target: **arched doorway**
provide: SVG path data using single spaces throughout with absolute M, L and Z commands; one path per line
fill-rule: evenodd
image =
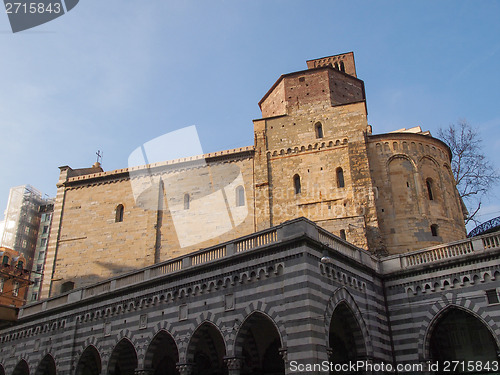
M 123 337 L 116 346 L 113 351 L 110 358 L 108 366 L 108 374 L 113 375 L 134 375 L 135 370 L 138 365 L 137 355 L 134 347 L 132 343 L 127 339 Z
M 145 369 L 151 370 L 151 375 L 177 375 L 180 373 L 176 368 L 179 358 L 178 350 L 175 342 L 171 335 L 165 331 L 160 331 L 152 340 L 148 348 L 145 359 Z
M 75 375 L 99 375 L 101 372 L 101 359 L 98 351 L 95 347 L 91 345 L 86 348 L 82 354 L 79 360 L 76 370 Z
M 192 375 L 224 375 L 228 373 L 224 361 L 224 357 L 226 353 L 224 340 L 219 330 L 211 323 L 205 322 L 197 328 L 192 337 L 189 344 L 187 354 L 187 360 L 189 364 L 193 365 L 193 370 Z
M 38 366 L 35 375 L 56 375 L 56 367 L 55 362 L 53 358 L 50 354 L 47 354 L 42 360 Z
M 329 332 L 329 361 L 334 364 L 341 364 L 350 362 L 354 362 L 366 356 L 366 349 L 362 332 L 354 314 L 345 302 L 341 302 L 336 307 L 332 315 Z M 351 372 L 344 372 L 343 373 L 348 374 Z
M 13 370 L 12 375 L 29 375 L 29 367 L 26 361 L 25 360 L 21 360 L 16 366 L 14 369 L 14 372 Z
M 239 330 L 235 348 L 237 357 L 240 357 L 242 361 L 240 375 L 285 375 L 285 367 L 283 359 L 280 353 L 280 349 L 282 346 L 280 335 L 273 321 L 265 314 L 259 312 L 255 312 L 250 315 L 246 319 Z
M 430 354 L 433 362 L 454 361 L 483 361 L 498 361 L 497 353 L 498 347 L 491 333 L 482 321 L 471 314 L 459 308 L 449 308 L 440 315 L 431 333 L 430 340 Z M 481 371 L 471 372 L 463 371 L 460 367 L 455 373 L 481 374 Z

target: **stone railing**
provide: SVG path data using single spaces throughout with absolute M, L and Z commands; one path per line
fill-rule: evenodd
M 419 266 L 426 265 L 466 256 L 500 248 L 500 233 L 494 233 L 466 239 L 446 244 L 423 249 L 404 254 L 391 256 L 381 259 L 380 264 L 380 268 L 383 273 L 393 272 Z
M 378 270 L 378 259 L 369 252 L 363 249 L 357 247 L 333 235 L 327 231 L 319 228 L 319 241 L 333 250 L 357 261 L 374 269 L 374 270 Z
M 182 267 L 182 259 L 178 260 L 177 260 L 166 263 L 163 263 L 159 265 L 153 267 L 150 272 L 150 276 L 153 277 L 164 275 L 180 270 Z
M 102 283 L 83 289 L 83 298 L 91 297 L 111 290 L 111 281 L 107 281 L 107 282 Z
M 277 230 L 271 230 L 257 235 L 248 237 L 236 242 L 236 252 L 240 252 L 250 250 L 254 248 L 266 245 L 277 241 Z
M 482 239 L 483 245 L 485 249 L 496 248 L 500 247 L 500 235 L 499 232 L 488 235 L 482 236 Z
M 474 251 L 471 243 L 469 241 L 461 243 L 434 248 L 421 252 L 414 253 L 406 256 L 406 262 L 408 266 L 413 266 L 432 262 L 455 257 L 467 254 L 473 253 Z
M 270 244 L 278 241 L 278 232 L 283 226 L 288 224 L 283 225 L 240 238 L 217 246 L 205 249 L 177 258 L 154 265 L 95 284 L 87 287 L 79 288 L 62 295 L 51 298 L 50 299 L 29 304 L 21 308 L 19 317 L 32 315 L 39 312 L 62 306 L 68 303 L 80 301 L 153 279 L 159 277 L 174 273 L 188 268 L 205 264 L 222 258 Z
M 25 305 L 19 311 L 19 317 L 25 317 L 70 304 L 84 301 L 93 297 L 116 291 L 180 272 L 231 257 L 243 257 L 244 253 L 265 250 L 268 245 L 286 243 L 305 236 L 324 245 L 323 253 L 327 261 L 335 261 L 335 254 L 340 254 L 380 273 L 390 273 L 474 254 L 496 250 L 500 249 L 500 233 L 485 235 L 416 251 L 410 253 L 391 256 L 379 259 L 367 251 L 359 248 L 333 235 L 307 219 L 299 218 L 282 224 L 278 226 L 208 248 L 106 280 L 96 284 L 73 290 L 62 295 Z
M 206 251 L 201 252 L 191 256 L 190 255 L 191 265 L 196 265 L 219 259 L 226 256 L 226 246 L 224 245 L 225 246 L 218 247 L 214 249 L 210 249 Z

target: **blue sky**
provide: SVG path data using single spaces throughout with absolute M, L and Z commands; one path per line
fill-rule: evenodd
M 465 118 L 481 131 L 484 151 L 498 169 L 500 142 L 500 1 L 318 1 L 268 0 L 237 1 L 82 0 L 71 12 L 47 24 L 12 35 L 6 14 L 0 14 L 0 43 L 2 47 L 0 101 L 0 213 L 5 209 L 10 186 L 30 184 L 51 196 L 55 195 L 60 166 L 87 167 L 94 163 L 97 149 L 104 151 L 103 168 L 109 170 L 126 167 L 129 154 L 144 142 L 182 127 L 196 125 L 204 151 L 208 152 L 253 144 L 253 119 L 261 117 L 257 103 L 281 74 L 306 69 L 306 60 L 354 50 L 358 77 L 365 82 L 370 123 L 375 134 L 418 125 L 436 135 L 438 128 Z M 500 215 L 500 191 L 498 187 L 480 213 L 483 221 Z

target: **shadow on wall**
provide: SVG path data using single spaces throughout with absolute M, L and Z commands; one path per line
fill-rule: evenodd
M 108 271 L 109 277 L 103 277 L 97 274 L 88 274 L 83 276 L 79 276 L 72 279 L 64 279 L 53 282 L 52 286 L 51 297 L 68 292 L 74 289 L 86 287 L 103 282 L 111 278 L 131 272 L 136 271 L 138 268 L 124 266 L 106 262 L 97 261 L 94 265 L 105 269 Z

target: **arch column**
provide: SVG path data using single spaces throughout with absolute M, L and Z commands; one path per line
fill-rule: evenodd
M 179 372 L 180 375 L 191 375 L 193 371 L 193 364 L 183 363 L 181 364 L 177 364 L 177 366 L 176 367 Z
M 232 357 L 234 358 L 225 358 L 224 361 L 228 369 L 228 375 L 240 375 L 242 364 L 242 358 L 236 357 Z
M 134 375 L 152 375 L 154 374 L 154 370 L 152 369 L 137 369 L 134 371 Z

